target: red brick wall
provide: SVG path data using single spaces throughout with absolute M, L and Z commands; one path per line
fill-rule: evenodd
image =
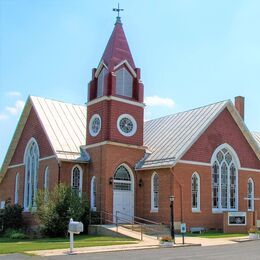
M 0 200 L 5 200 L 9 198 L 11 198 L 12 203 L 14 203 L 15 189 L 15 182 L 16 174 L 18 173 L 20 174 L 19 187 L 19 205 L 23 205 L 24 190 L 25 172 L 25 167 L 26 166 L 22 165 L 17 167 L 11 168 L 8 169 L 5 176 L 0 184 Z M 45 170 L 48 165 L 49 169 L 49 189 L 52 190 L 57 183 L 58 181 L 58 164 L 56 158 L 52 158 L 52 159 L 43 160 L 39 162 L 38 183 L 38 189 L 43 189 L 44 181 L 44 176 Z
M 260 162 L 252 149 L 245 138 L 229 112 L 226 108 L 215 120 L 201 136 L 181 159 L 186 160 L 205 162 L 210 162 L 213 153 L 216 148 L 220 145 L 224 143 L 228 143 L 236 152 L 240 160 L 241 167 L 244 167 L 256 169 L 260 169 Z
M 141 107 L 113 100 L 109 101 L 106 100 L 92 105 L 88 107 L 88 116 L 87 114 L 88 125 L 91 118 L 94 114 L 98 113 L 101 117 L 102 125 L 100 133 L 96 137 L 92 137 L 89 133 L 89 129 L 87 127 L 87 144 L 91 144 L 107 140 L 119 142 L 127 144 L 139 145 L 142 146 L 143 144 L 143 108 Z M 136 133 L 132 136 L 128 137 L 121 135 L 117 128 L 117 120 L 120 115 L 126 113 L 132 115 L 135 119 L 137 123 L 137 129 Z
M 54 155 L 53 151 L 46 136 L 39 120 L 35 111 L 33 107 L 32 107 L 25 125 L 18 143 L 14 154 L 11 161 L 10 165 L 13 165 L 23 163 L 24 154 L 26 146 L 29 140 L 33 137 L 35 138 L 38 144 L 39 148 L 40 158 L 46 157 L 49 156 Z
M 134 169 L 135 163 L 141 159 L 144 155 L 144 150 L 127 147 L 124 147 L 116 145 L 105 145 L 101 146 L 94 147 L 88 150 L 92 159 L 88 169 L 89 173 L 89 179 L 88 186 L 90 191 L 90 181 L 92 176 L 96 176 L 97 190 L 97 210 L 104 210 L 113 213 L 113 185 L 109 184 L 109 180 L 114 174 L 117 167 L 124 163 L 129 166 L 132 170 L 134 176 L 135 198 L 135 206 L 138 199 L 137 195 L 138 183 L 138 179 Z

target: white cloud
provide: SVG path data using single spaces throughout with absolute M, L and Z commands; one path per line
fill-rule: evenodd
M 161 106 L 172 107 L 176 104 L 175 103 L 172 99 L 168 98 L 164 98 L 156 96 L 153 96 L 149 97 L 145 97 L 144 101 L 147 106 Z
M 3 113 L 1 113 L 0 116 L 0 121 L 5 120 L 8 118 L 8 115 L 7 115 Z
M 6 94 L 9 96 L 17 96 L 15 97 L 20 96 L 21 96 L 21 93 L 17 91 L 11 91 Z
M 5 108 L 7 112 L 8 112 L 12 115 L 16 115 L 21 112 L 25 104 L 26 103 L 22 100 L 17 100 L 15 103 L 15 105 L 11 107 L 7 107 Z

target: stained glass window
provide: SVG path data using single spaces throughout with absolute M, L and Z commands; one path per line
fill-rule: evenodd
M 217 152 L 216 157 L 214 160 L 212 171 L 212 208 L 222 210 L 233 210 L 237 209 L 238 202 L 237 201 L 238 194 L 237 185 L 237 166 L 231 151 L 226 148 L 224 148 Z

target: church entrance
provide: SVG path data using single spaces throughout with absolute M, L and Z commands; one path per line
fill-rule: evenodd
M 113 186 L 113 206 L 114 222 L 116 222 L 116 216 L 117 218 L 118 223 L 127 223 L 131 222 L 132 218 L 134 215 L 134 180 L 133 175 L 130 169 L 129 169 L 123 165 L 122 165 L 117 168 L 117 169 L 114 175 Z

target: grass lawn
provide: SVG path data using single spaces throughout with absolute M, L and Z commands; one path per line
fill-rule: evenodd
M 17 240 L 13 239 L 3 238 L 0 237 L 0 254 L 21 253 L 27 251 L 41 250 L 56 249 L 64 249 L 69 248 L 69 238 L 47 238 L 30 240 L 30 239 Z M 74 247 L 84 247 L 97 246 L 116 245 L 129 244 L 133 243 L 137 243 L 137 241 L 133 239 L 129 238 L 108 237 L 100 236 L 76 235 L 73 237 L 75 238 Z
M 248 234 L 246 233 L 234 233 L 228 234 L 230 233 L 225 233 L 218 231 L 207 231 L 209 232 L 200 233 L 202 234 L 196 233 L 187 233 L 186 235 L 190 237 L 194 237 L 209 238 L 224 238 L 241 237 L 248 236 Z

